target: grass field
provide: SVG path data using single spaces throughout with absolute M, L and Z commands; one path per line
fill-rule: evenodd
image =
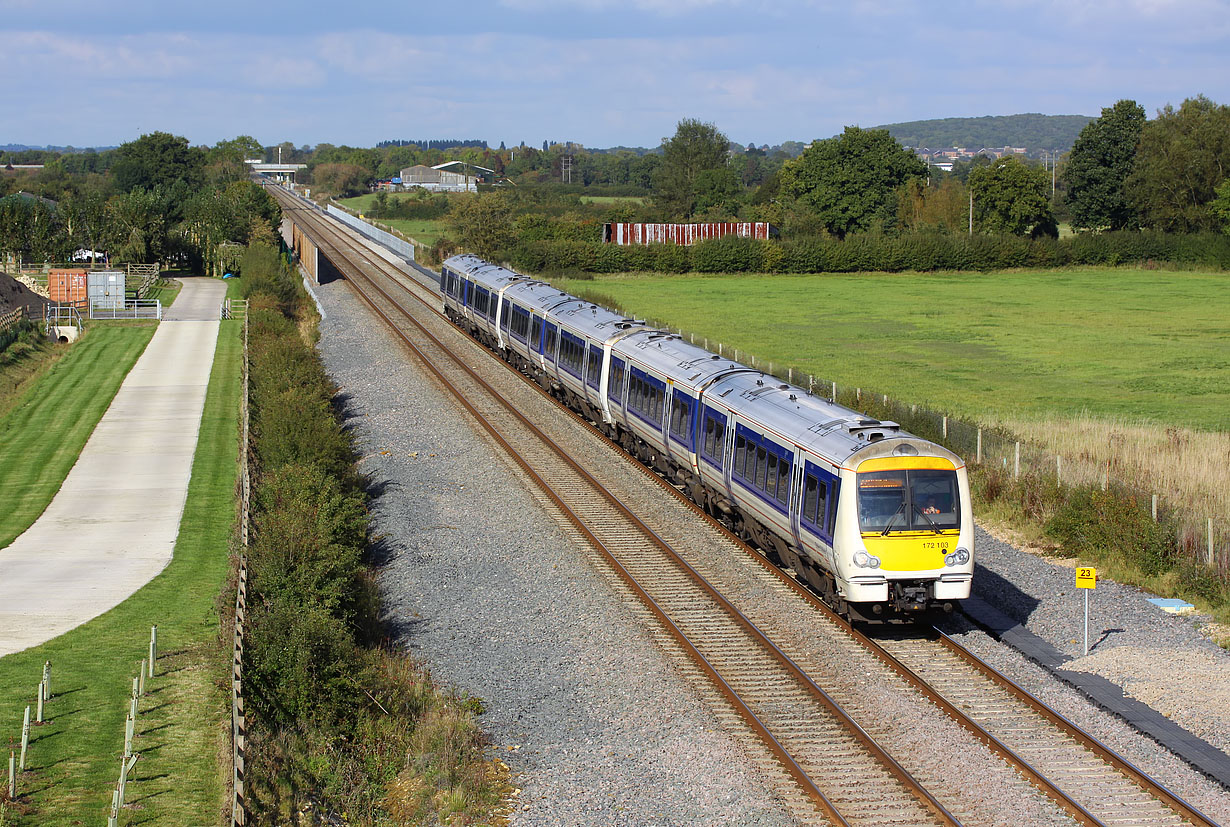
M 129 779 L 128 800 L 132 805 L 119 823 L 182 824 L 218 824 L 223 821 L 225 772 L 220 763 L 228 755 L 229 703 L 224 681 L 229 659 L 217 646 L 219 626 L 214 603 L 228 572 L 228 545 L 234 523 L 242 322 L 222 322 L 184 513 L 172 562 L 150 584 L 111 611 L 39 647 L 0 658 L 0 740 L 10 742 L 20 734 L 22 709 L 32 700 L 45 659 L 53 662 L 52 697 L 45 712 L 50 722 L 32 733 L 26 774 L 20 778 L 18 807 L 8 813 L 3 825 L 67 825 L 105 823 L 123 741 L 127 699 L 139 660 L 146 654 L 150 625 L 159 626 L 160 653 L 157 677 L 147 681 L 147 697 L 142 699 L 134 749 L 143 755 Z
M 648 201 L 648 197 L 638 196 L 592 196 L 584 195 L 580 197 L 581 203 L 589 203 L 607 205 L 618 205 L 622 203 L 643 205 Z
M 422 245 L 430 247 L 442 236 L 447 234 L 445 223 L 441 220 L 371 218 L 371 220 L 391 227 Z M 339 199 L 337 203 L 360 213 L 365 213 L 371 206 L 377 194 L 372 193 L 346 199 Z M 403 200 L 413 196 L 390 194 L 390 201 Z
M 6 505 L 0 511 L 0 548 L 4 548 L 36 520 L 51 501 L 123 380 L 154 334 L 156 323 L 94 324 L 83 338 L 60 353 L 64 355 L 28 384 L 0 420 L 0 500 Z
M 447 235 L 447 229 L 444 221 L 437 219 L 430 220 L 420 219 L 382 219 L 377 219 L 381 223 L 392 227 L 422 245 L 431 247 L 442 236 Z
M 1230 274 L 1120 269 L 975 273 L 772 276 L 619 276 L 561 282 L 562 289 L 618 302 L 626 311 L 651 318 L 755 355 L 759 361 L 791 366 L 846 387 L 857 386 L 978 421 L 997 422 L 1083 414 L 1212 430 L 1230 430 Z

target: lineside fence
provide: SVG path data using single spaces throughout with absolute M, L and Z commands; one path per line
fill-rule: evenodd
M 235 609 L 231 687 L 232 691 L 232 784 L 231 827 L 242 827 L 248 823 L 245 796 L 246 748 L 247 721 L 244 703 L 243 680 L 243 664 L 246 614 L 247 550 L 249 543 L 249 517 L 251 490 L 249 454 L 250 450 L 249 427 L 249 380 L 248 319 L 245 311 L 243 318 L 243 359 L 241 408 L 241 472 L 240 535 L 241 545 Z
M 813 375 L 789 365 L 758 360 L 753 354 L 647 319 L 647 323 L 667 329 L 704 348 L 766 372 L 850 408 L 901 424 L 906 430 L 944 445 L 970 463 L 985 467 L 998 467 L 1015 481 L 1030 478 L 1066 486 L 1090 486 L 1127 491 L 1149 507 L 1155 522 L 1161 512 L 1172 515 L 1178 526 L 1177 546 L 1191 561 L 1208 566 L 1224 580 L 1230 579 L 1230 514 L 1199 512 L 1174 490 L 1151 490 L 1142 480 L 1146 472 L 1119 457 L 1102 462 L 1086 456 L 1063 456 L 1036 445 L 1015 439 L 1004 431 L 979 425 L 918 405 L 910 404 L 856 387 L 839 387 L 837 382 Z
M 15 326 L 25 318 L 25 306 L 18 306 L 12 310 L 0 315 L 0 334 Z
M 400 236 L 379 227 L 348 212 L 338 205 L 331 203 L 326 206 L 326 212 L 333 217 L 364 235 L 384 245 L 410 261 L 415 261 L 415 249 L 413 243 Z

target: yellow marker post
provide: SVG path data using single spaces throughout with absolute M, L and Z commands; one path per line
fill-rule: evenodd
M 1091 567 L 1077 567 L 1075 584 L 1077 588 L 1085 590 L 1085 656 L 1089 654 L 1089 594 L 1096 586 L 1097 576 L 1096 569 Z

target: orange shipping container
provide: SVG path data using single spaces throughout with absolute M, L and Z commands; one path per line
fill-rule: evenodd
M 87 278 L 85 269 L 53 269 L 49 272 L 48 281 L 49 297 L 52 302 L 61 303 L 83 303 L 87 301 Z

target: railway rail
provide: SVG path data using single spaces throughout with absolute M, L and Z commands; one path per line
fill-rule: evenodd
M 918 780 L 853 719 L 809 667 L 806 655 L 771 639 L 762 629 L 772 622 L 722 596 L 721 577 L 702 570 L 715 541 L 762 562 L 764 574 L 816 609 L 816 616 L 843 645 L 831 655 L 853 662 L 874 660 L 984 742 L 1081 824 L 1212 825 L 1211 821 L 942 634 L 892 636 L 875 641 L 836 616 L 808 590 L 691 503 L 676 488 L 637 462 L 634 467 L 678 498 L 707 523 L 711 540 L 699 553 L 677 548 L 639 517 L 519 411 L 470 364 L 497 363 L 477 356 L 481 349 L 466 336 L 459 355 L 441 339 L 449 331 L 462 336 L 422 292 L 421 288 L 297 199 L 275 190 L 278 200 L 316 230 L 318 245 L 351 279 L 360 298 L 380 316 L 561 509 L 641 599 L 791 776 L 798 788 L 832 824 L 958 824 L 962 809 L 950 791 L 931 793 L 937 779 Z M 626 456 L 595 428 L 588 428 L 618 457 Z M 408 307 L 393 296 L 400 291 L 416 300 Z M 513 372 L 501 364 L 495 385 Z M 528 380 L 520 385 L 547 396 Z

